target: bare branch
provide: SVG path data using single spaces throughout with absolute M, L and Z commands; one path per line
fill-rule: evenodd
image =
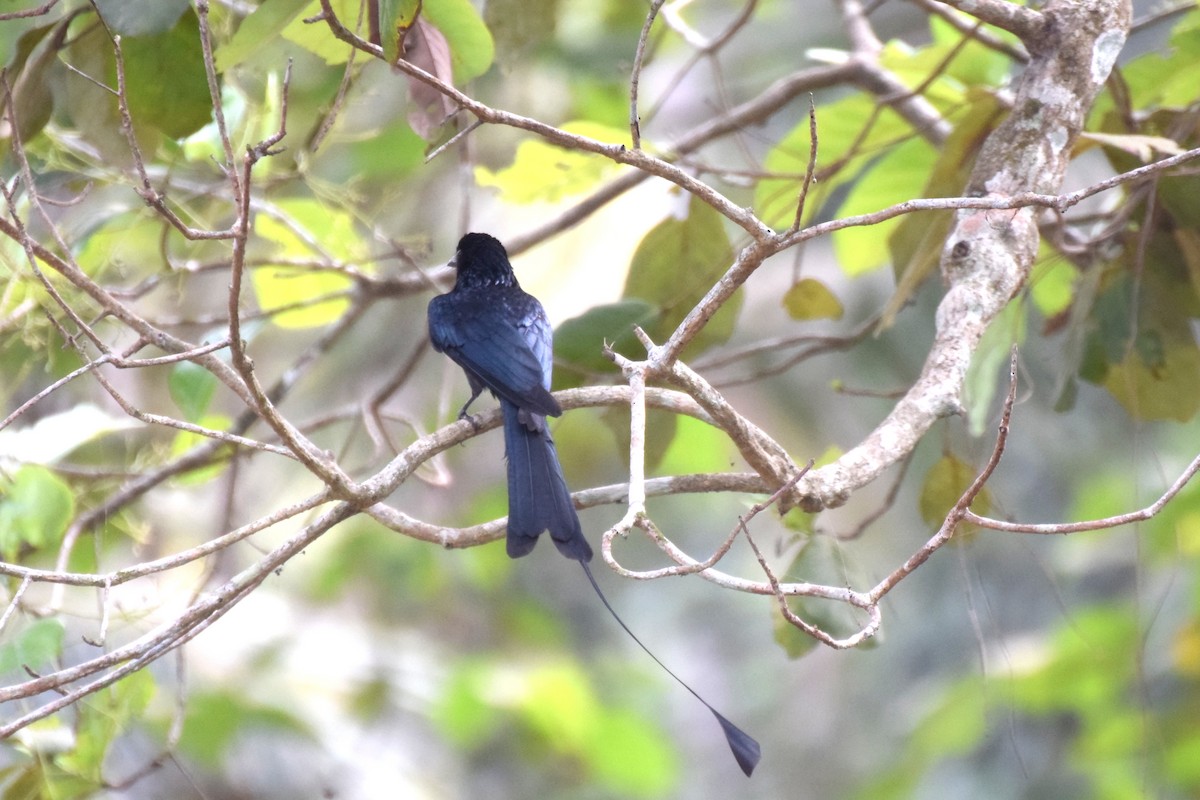
M 654 21 L 665 0 L 652 0 L 647 15 L 637 42 L 630 82 L 630 100 L 629 123 L 633 150 L 641 150 L 640 118 L 638 108 L 638 95 L 640 76 L 644 61 L 647 41 Z
M 1026 63 L 1030 57 L 1023 47 L 1012 45 L 981 26 L 983 19 L 973 23 L 964 18 L 964 14 L 949 8 L 939 0 L 909 0 L 925 11 L 936 15 L 968 37 L 1010 58 L 1017 63 Z
M 1015 34 L 1029 45 L 1028 40 L 1040 36 L 1044 30 L 1045 20 L 1043 14 L 1028 7 L 1015 5 L 1004 0 L 939 0 L 962 12 L 979 20 Z
M 0 21 L 47 15 L 60 0 L 49 0 L 40 6 L 34 7 L 13 12 L 6 12 L 0 13 Z
M 969 512 L 969 508 L 981 491 L 999 463 L 1006 445 L 1013 407 L 1016 399 L 1017 379 L 1017 351 L 1014 345 L 1010 357 L 1010 375 L 1009 388 L 1003 407 L 994 446 L 987 462 L 947 515 L 937 533 L 920 549 L 870 591 L 869 595 L 875 603 L 881 599 L 902 580 L 924 563 L 935 552 L 951 540 L 959 525 Z
M 750 211 L 739 206 L 708 185 L 668 162 L 636 149 L 629 149 L 623 144 L 607 143 L 565 131 L 537 120 L 494 108 L 478 101 L 409 62 L 401 60 L 394 66 L 407 75 L 432 87 L 485 123 L 498 124 L 531 132 L 554 144 L 570 149 L 594 153 L 672 182 L 708 204 L 757 240 L 770 236 L 770 230 Z M 383 59 L 382 49 L 358 37 L 339 21 L 328 0 L 321 0 L 324 20 L 336 37 L 377 58 Z
M 978 515 L 968 509 L 963 517 L 964 521 L 986 528 L 999 531 L 1044 535 L 1051 534 L 1068 534 L 1105 529 L 1147 520 L 1157 515 L 1191 480 L 1200 470 L 1200 456 L 1197 456 L 1159 498 L 1149 505 L 1138 510 L 1105 518 L 1071 523 L 1044 523 L 1040 524 L 1011 522 Z

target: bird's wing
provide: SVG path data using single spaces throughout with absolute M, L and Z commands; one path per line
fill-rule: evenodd
M 541 414 L 556 416 L 561 413 L 561 408 L 548 391 L 550 370 L 552 365 L 550 330 L 540 305 L 529 295 L 513 298 L 494 293 L 478 297 L 453 293 L 436 298 L 430 303 L 429 326 L 431 341 L 436 350 L 445 353 L 492 392 L 522 408 Z

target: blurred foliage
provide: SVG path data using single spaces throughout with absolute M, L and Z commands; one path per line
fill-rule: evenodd
M 334 38 L 311 0 L 210 3 L 216 87 L 208 85 L 197 10 L 181 0 L 62 0 L 45 15 L 0 21 L 0 58 L 13 112 L 0 122 L 2 176 L 32 231 L 155 324 L 201 343 L 226 335 L 230 253 L 223 238 L 187 239 L 142 201 L 115 94 L 119 35 L 133 136 L 168 207 L 188 227 L 221 231 L 235 219 L 222 162 L 279 129 L 287 63 L 287 137 L 256 169 L 242 329 L 265 383 L 284 388 L 283 409 L 358 475 L 380 468 L 402 444 L 448 418 L 467 390 L 455 371 L 451 401 L 437 395 L 441 365 L 421 364 L 372 429 L 363 409 L 424 336 L 425 265 L 443 263 L 464 220 L 512 228 L 545 222 L 623 173 L 615 164 L 512 131 L 483 131 L 426 161 L 464 122 L 425 105 L 418 87 Z M 409 797 L 658 798 L 725 794 L 726 753 L 713 758 L 707 728 L 662 712 L 675 697 L 641 660 L 622 660 L 578 571 L 509 561 L 498 543 L 449 553 L 359 520 L 341 526 L 255 591 L 263 605 L 240 608 L 186 650 L 200 667 L 182 683 L 165 669 L 140 669 L 0 746 L 0 799 L 183 796 L 250 796 L 234 770 L 243 752 L 320 750 Z M 778 614 L 774 599 L 671 602 L 665 591 L 629 614 L 706 685 L 734 684 L 720 705 L 754 716 L 767 755 L 755 796 L 899 798 L 968 795 L 1080 798 L 1197 797 L 1200 787 L 1200 491 L 1194 485 L 1137 530 L 1133 556 L 1106 533 L 1023 547 L 1015 567 L 985 533 L 965 537 L 938 560 L 963 563 L 958 595 L 933 578 L 904 602 L 889 646 L 833 662 Z M 1200 442 L 1200 178 L 1192 170 L 1111 194 L 1081 217 L 1049 225 L 1027 289 L 987 334 L 968 379 L 968 426 L 921 451 L 892 513 L 851 543 L 836 536 L 854 521 L 799 513 L 752 523 L 786 579 L 859 586 L 892 568 L 936 529 L 984 461 L 1012 343 L 1049 342 L 1035 371 L 1033 397 L 1065 414 L 1031 436 L 1035 449 L 978 498 L 973 510 L 1029 518 L 1020 498 L 1061 519 L 1091 519 L 1135 510 Z M 0 434 L 0 557 L 44 569 L 112 570 L 190 548 L 304 496 L 312 476 L 190 431 L 135 423 L 85 374 L 53 393 Z M 418 15 L 445 43 L 430 59 L 470 95 L 610 144 L 628 143 L 628 72 L 646 4 L 615 0 L 381 0 L 380 43 L 389 59 L 409 56 Z M 942 113 L 952 133 L 936 148 L 880 98 L 846 86 L 816 99 L 817 161 L 799 224 L 870 212 L 913 198 L 960 195 L 981 142 L 1003 117 L 1005 91 L 1022 66 L 935 17 L 884 47 L 880 63 Z M 692 362 L 755 339 L 786 342 L 881 306 L 877 340 L 836 368 L 839 388 L 860 380 L 876 393 L 909 379 L 929 340 L 909 310 L 926 309 L 950 215 L 931 212 L 840 230 L 830 238 L 836 269 L 763 269 L 777 283 L 765 304 L 738 290 L 683 353 Z M 636 325 L 660 345 L 728 269 L 744 237 L 706 204 L 671 191 L 654 203 L 622 207 L 632 257 L 603 260 L 608 294 L 570 262 L 551 274 L 586 298 L 556 332 L 557 389 L 615 379 L 603 346 L 637 357 Z M 258 539 L 128 588 L 68 587 L 64 601 L 9 576 L 0 644 L 0 672 L 7 687 L 97 655 L 96 629 L 112 615 L 111 649 L 146 633 L 261 554 Z M 1081 170 L 1106 176 L 1200 144 L 1200 11 L 1178 15 L 1163 48 L 1125 60 L 1096 105 L 1076 150 Z M 55 297 L 123 351 L 135 341 L 92 299 L 8 239 L 0 241 L 0 391 L 10 411 L 85 363 L 70 343 L 79 337 Z M 646 63 L 643 130 L 649 151 L 798 66 L 794 3 L 762 2 L 721 73 L 682 72 L 694 54 L 677 33 L 656 27 Z M 794 224 L 812 146 L 806 108 L 792 108 L 741 140 L 757 169 L 722 171 L 719 146 L 694 155 L 688 166 L 779 230 Z M 785 430 L 791 452 L 838 454 L 873 424 L 875 412 L 827 391 L 828 373 L 806 364 L 801 375 L 766 376 L 744 399 L 751 415 Z M 390 499 L 442 525 L 476 524 L 505 513 L 496 452 L 479 439 L 442 455 Z M 245 407 L 203 365 L 190 361 L 104 373 L 137 407 L 219 431 L 246 433 Z M 565 468 L 575 488 L 623 480 L 628 410 L 574 410 L 562 423 Z M 651 411 L 647 470 L 662 475 L 745 470 L 735 447 L 705 422 Z M 991 600 L 971 593 L 997 570 L 996 606 L 1022 601 L 1034 560 L 1057 577 L 1069 599 L 1060 616 L 1015 612 L 1007 630 L 983 630 Z M 725 539 L 740 512 L 698 495 L 662 500 L 665 515 L 705 544 Z M 707 34 L 726 24 L 741 4 L 673 3 L 671 11 Z M 859 623 L 842 606 L 807 598 L 788 601 L 796 613 L 836 633 Z M 582 224 L 561 254 L 580 260 L 625 239 Z M 32 216 L 15 145 L 19 144 L 53 219 Z M 166 749 L 180 772 L 113 785 Z M 1127 425 L 1157 458 L 1147 467 L 1112 431 Z M 974 626 L 951 647 L 943 643 L 947 606 Z M 358 0 L 332 0 L 336 13 L 365 37 Z M 138 478 L 157 469 L 171 478 L 143 499 Z M 369 778 L 317 777 L 369 797 Z M 137 497 L 110 514 L 103 504 L 124 492 Z M 241 635 L 203 649 L 227 624 Z M 81 538 L 69 527 L 101 507 Z M 228 140 L 213 119 L 215 87 Z M 613 521 L 589 510 L 590 532 Z M 334 333 L 362 322 L 350 345 Z

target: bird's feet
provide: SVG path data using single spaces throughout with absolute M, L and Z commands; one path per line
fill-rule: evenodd
M 465 407 L 458 413 L 458 421 L 466 421 L 471 425 L 473 432 L 478 433 L 480 430 L 480 426 L 477 415 L 468 414 Z

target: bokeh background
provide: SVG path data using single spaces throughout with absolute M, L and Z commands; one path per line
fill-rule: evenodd
M 886 598 L 881 636 L 846 653 L 818 646 L 781 621 L 774 599 L 733 593 L 694 577 L 638 582 L 595 570 L 617 611 L 661 659 L 764 746 L 752 780 L 739 773 L 711 716 L 632 644 L 601 607 L 580 570 L 546 545 L 512 563 L 499 543 L 446 551 L 357 516 L 326 533 L 184 648 L 0 743 L 0 796 L 148 798 L 944 798 L 1186 798 L 1200 793 L 1200 492 L 1189 486 L 1154 519 L 1109 530 L 1046 538 L 966 529 Z M 544 227 L 621 173 L 604 159 L 552 147 L 522 130 L 485 125 L 426 160 L 467 122 L 425 105 L 398 71 L 333 39 L 314 2 L 212 2 L 207 14 L 224 113 L 236 153 L 278 129 L 286 64 L 291 63 L 284 149 L 256 167 L 243 332 L 265 386 L 284 386 L 278 408 L 359 479 L 369 476 L 409 442 L 450 422 L 469 391 L 461 372 L 424 343 L 425 307 L 462 232 L 483 229 L 512 244 L 521 285 L 541 299 L 563 339 L 596 344 L 584 362 L 560 354 L 559 387 L 618 381 L 595 355 L 602 338 L 637 358 L 627 322 L 648 305 L 662 323 L 688 295 L 691 272 L 651 274 L 674 291 L 637 301 L 629 279 L 656 267 L 646 237 L 681 224 L 716 232 L 715 279 L 745 235 L 664 181 L 651 179 L 548 236 Z M 755 516 L 751 532 L 786 578 L 868 589 L 919 548 L 992 449 L 1011 345 L 1019 344 L 1020 385 L 1006 454 L 986 492 L 989 513 L 1026 521 L 1083 521 L 1152 503 L 1197 454 L 1197 178 L 1186 172 L 1145 196 L 1111 192 L 1082 209 L 1071 230 L 1093 233 L 1122 214 L 1130 232 L 1068 253 L 1050 234 L 1032 281 L 982 348 L 969 390 L 970 415 L 938 424 L 908 462 L 829 513 Z M 200 14 L 185 2 L 62 2 L 38 16 L 0 20 L 0 59 L 9 96 L 3 167 L 12 217 L 156 324 L 192 342 L 216 341 L 228 328 L 229 243 L 187 240 L 143 202 L 116 104 L 112 30 L 121 33 L 134 130 L 150 176 L 189 226 L 218 230 L 233 218 L 200 44 Z M 201 439 L 131 418 L 86 374 L 50 393 L 0 431 L 0 552 L 8 563 L 93 574 L 185 550 L 312 495 L 320 483 L 297 463 L 263 452 L 219 453 L 181 474 L 162 474 Z M 691 363 L 799 462 L 832 458 L 866 436 L 921 370 L 942 288 L 935 275 L 899 295 L 892 226 L 817 240 L 766 262 Z M 489 105 L 610 141 L 627 140 L 629 76 L 648 5 L 628 0 L 426 0 L 422 14 L 444 37 L 454 84 Z M 654 26 L 640 83 L 644 145 L 654 153 L 792 73 L 845 57 L 847 2 L 668 2 Z M 0 664 L 5 687 L 95 656 L 101 623 L 111 649 L 169 621 L 312 519 L 306 513 L 193 563 L 111 589 L 30 584 L 7 572 Z M 1148 139 L 1081 147 L 1069 189 L 1196 143 L 1200 16 L 1188 3 L 1176 9 L 1138 9 L 1139 25 L 1089 129 Z M 895 115 L 870 116 L 880 100 L 844 83 L 813 92 L 824 164 L 847 160 L 815 188 L 805 222 L 834 218 L 923 194 L 930 169 L 970 154 L 932 146 Z M 880 2 L 862 10 L 884 44 L 880 61 L 964 129 L 1007 92 L 1022 65 L 939 22 L 924 3 Z M 808 153 L 808 92 L 689 156 L 683 163 L 740 203 L 786 221 Z M 4 314 L 0 386 L 7 414 L 82 364 L 18 243 L 0 241 Z M 434 457 L 387 500 L 409 515 L 441 526 L 472 526 L 505 514 L 502 439 L 491 432 Z M 246 408 L 203 368 L 187 363 L 103 373 L 139 409 L 228 431 Z M 577 408 L 553 427 L 569 485 L 578 489 L 627 481 L 627 414 Z M 703 494 L 652 499 L 648 510 L 667 536 L 702 559 L 762 496 Z M 746 470 L 734 446 L 705 424 L 652 412 L 652 475 Z M 135 338 L 64 285 L 65 299 L 117 351 Z M 796 611 L 842 633 L 864 621 L 810 599 Z M 621 563 L 649 569 L 664 562 L 650 542 L 617 541 Z M 758 578 L 762 572 L 743 540 L 721 563 L 727 572 Z M 592 541 L 622 517 L 620 505 L 580 513 Z M 49 693 L 0 704 L 8 721 L 53 698 Z M 163 476 L 132 503 L 112 499 L 145 474 Z M 789 291 L 813 280 L 835 299 L 806 304 Z M 813 337 L 833 337 L 838 346 L 785 366 Z M 63 536 L 88 513 L 111 506 L 73 539 Z M 695 44 L 729 29 L 729 40 L 705 55 Z M 36 213 L 24 184 L 27 167 L 47 215 Z M 350 26 L 360 4 L 332 3 Z M 899 299 L 894 322 L 878 326 L 880 312 Z

